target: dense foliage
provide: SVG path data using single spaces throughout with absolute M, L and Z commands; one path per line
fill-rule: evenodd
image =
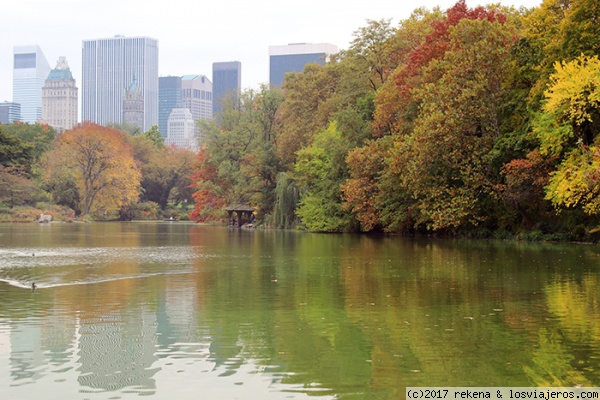
M 191 175 L 194 167 L 194 154 L 187 150 L 164 146 L 161 135 L 155 127 L 142 134 L 133 135 L 122 130 L 85 122 L 59 135 L 47 125 L 17 123 L 0 125 L 0 217 L 4 220 L 28 221 L 33 219 L 42 212 L 52 215 L 56 218 L 70 220 L 75 216 L 99 219 L 153 219 L 163 217 L 187 218 L 187 205 L 192 203 Z
M 598 2 L 586 0 L 562 1 L 547 0 L 532 10 L 493 5 L 471 8 L 462 0 L 446 11 L 419 9 L 393 29 L 389 20 L 372 21 L 356 31 L 350 48 L 332 57 L 325 65 L 309 64 L 302 73 L 287 74 L 282 90 L 262 88 L 259 95 L 250 91 L 223 112 L 220 125 L 213 125 L 194 180 L 204 201 L 196 204 L 197 220 L 221 218 L 223 205 L 245 202 L 260 210 L 265 221 L 275 227 L 301 226 L 311 231 L 334 232 L 348 231 L 485 235 L 513 235 L 584 240 L 593 238 L 600 211 L 600 151 L 594 141 L 600 129 Z M 265 110 L 258 99 L 276 95 L 279 101 L 270 103 L 268 127 L 250 124 Z

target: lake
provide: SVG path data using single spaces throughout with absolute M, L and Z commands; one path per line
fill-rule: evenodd
M 144 396 L 160 399 L 403 399 L 406 386 L 600 386 L 600 246 L 591 245 L 416 239 L 388 236 L 330 235 L 284 231 L 242 230 L 177 222 L 138 223 L 0 224 L 0 399 L 136 399 Z

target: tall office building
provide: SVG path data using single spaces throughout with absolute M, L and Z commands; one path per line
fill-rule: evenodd
M 78 89 L 65 57 L 59 57 L 56 67 L 49 73 L 42 91 L 42 120 L 59 132 L 62 132 L 70 129 L 77 124 L 78 112 Z
M 185 148 L 194 151 L 198 151 L 199 147 L 199 137 L 195 130 L 196 123 L 189 109 L 185 108 L 177 108 L 172 110 L 168 120 L 168 133 L 165 142 L 166 145 L 174 145 L 181 148 Z
M 241 62 L 237 61 L 232 61 L 230 62 L 217 62 L 213 63 L 213 69 L 212 73 L 213 83 L 213 115 L 220 113 L 222 109 L 222 103 L 228 94 L 231 94 L 237 97 L 239 95 L 241 88 Z
M 323 43 L 321 44 L 298 43 L 293 44 L 269 47 L 270 65 L 270 84 L 275 87 L 281 87 L 287 72 L 301 72 L 307 64 L 316 63 L 322 66 L 327 60 L 329 55 L 337 53 L 339 49 L 335 45 Z
M 42 90 L 45 81 L 51 69 L 46 59 L 39 46 L 35 45 L 29 46 L 14 46 L 13 86 L 13 102 L 21 104 L 21 119 L 23 122 L 34 123 L 42 119 Z
M 198 120 L 203 119 L 212 119 L 212 83 L 205 75 L 184 75 L 181 80 L 182 84 L 182 107 L 189 109 L 196 124 L 195 131 L 199 135 L 200 129 L 197 123 Z
M 153 125 L 158 125 L 158 43 L 155 39 L 144 37 L 128 38 L 121 36 L 106 39 L 84 40 L 82 47 L 82 120 L 102 124 L 123 122 L 123 92 L 129 85 L 133 76 L 137 76 L 137 83 L 144 101 L 144 122 L 142 129 L 147 132 Z
M 166 137 L 168 132 L 168 120 L 172 110 L 181 107 L 181 77 L 168 76 L 166 77 L 159 77 L 158 116 L 158 127 L 163 137 Z
M 0 103 L 0 123 L 12 123 L 16 121 L 21 121 L 21 108 L 20 104 L 11 102 Z

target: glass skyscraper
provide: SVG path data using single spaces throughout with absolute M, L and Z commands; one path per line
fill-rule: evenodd
M 13 76 L 13 102 L 20 104 L 21 108 L 21 119 L 23 122 L 34 123 L 42 119 L 42 89 L 46 79 L 51 70 L 51 68 L 46 59 L 39 46 L 35 45 L 29 46 L 14 46 L 14 53 Z
M 212 74 L 213 82 L 213 115 L 220 113 L 222 108 L 222 102 L 230 92 L 235 96 L 237 96 L 241 89 L 241 62 L 237 61 L 232 61 L 230 62 L 217 62 L 213 63 L 213 70 Z
M 137 84 L 144 100 L 144 120 L 143 131 L 148 131 L 152 125 L 158 125 L 158 41 L 154 39 L 145 37 L 131 37 L 116 36 L 108 39 L 83 40 L 82 49 L 82 121 L 89 121 L 104 125 L 108 123 L 123 123 L 123 96 L 134 76 L 137 80 Z
M 171 76 L 159 77 L 159 86 L 158 127 L 163 137 L 167 137 L 168 131 L 168 120 L 172 110 L 181 107 L 181 77 Z
M 269 47 L 270 65 L 270 84 L 275 87 L 281 87 L 283 83 L 286 73 L 293 72 L 302 72 L 307 64 L 315 63 L 322 65 L 327 61 L 327 57 L 338 52 L 337 46 L 324 43 L 320 44 L 298 43 L 293 44 Z

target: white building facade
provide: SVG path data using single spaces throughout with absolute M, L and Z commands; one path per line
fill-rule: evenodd
M 190 110 L 186 108 L 175 108 L 172 111 L 168 119 L 168 130 L 167 137 L 165 140 L 165 144 L 169 146 L 174 145 L 180 148 L 184 148 L 196 152 L 199 150 L 199 136 L 195 130 L 195 121 Z
M 182 107 L 189 109 L 195 122 L 196 122 L 202 119 L 211 119 L 213 115 L 212 104 L 212 92 L 213 86 L 211 81 L 204 75 L 184 75 L 181 79 L 181 101 Z M 195 128 L 196 134 L 200 134 L 200 128 L 197 122 Z
M 51 71 L 46 80 L 42 92 L 42 121 L 46 123 L 59 132 L 63 132 L 72 128 L 77 124 L 78 114 L 78 89 L 65 57 L 59 57 L 56 68 Z
M 144 101 L 144 118 L 143 131 L 147 131 L 154 125 L 158 125 L 158 40 L 146 37 L 130 37 L 117 36 L 106 39 L 84 40 L 82 47 L 82 120 L 94 122 L 103 125 L 110 123 L 123 123 L 123 90 L 129 86 L 132 76 L 136 76 L 138 86 Z
M 46 79 L 51 70 L 51 68 L 46 59 L 39 46 L 35 45 L 29 46 L 14 46 L 13 81 L 13 102 L 21 105 L 21 121 L 29 123 L 34 123 L 42 119 L 42 89 Z

